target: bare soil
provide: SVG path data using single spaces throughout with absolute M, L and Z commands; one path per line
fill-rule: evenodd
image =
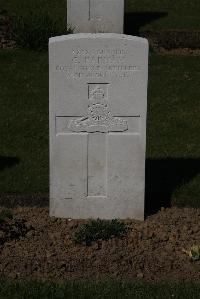
M 142 279 L 150 281 L 175 280 L 200 280 L 200 261 L 193 261 L 183 251 L 191 246 L 200 244 L 200 209 L 184 208 L 171 208 L 163 209 L 156 214 L 150 216 L 143 222 L 131 220 L 124 220 L 129 228 L 128 234 L 122 238 L 113 238 L 107 241 L 100 240 L 92 243 L 92 246 L 80 245 L 75 245 L 72 239 L 74 233 L 82 223 L 86 223 L 86 220 L 57 219 L 48 215 L 49 212 L 47 208 L 36 208 L 18 207 L 12 210 L 17 223 L 24 223 L 20 227 L 23 234 L 5 238 L 5 233 L 0 223 L 0 276 L 11 279 L 36 279 L 60 281 L 67 279 L 103 279 L 107 278 L 128 279 Z
M 196 49 L 184 48 L 174 49 L 168 50 L 161 47 L 157 48 L 155 52 L 158 54 L 165 55 L 182 56 L 199 56 L 200 54 L 200 49 Z

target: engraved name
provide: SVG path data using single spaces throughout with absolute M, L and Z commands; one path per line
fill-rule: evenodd
M 65 73 L 66 77 L 75 79 L 84 78 L 98 78 L 111 77 L 128 78 L 133 76 L 135 72 L 142 70 L 139 65 L 135 65 L 127 64 L 126 60 L 127 56 L 127 50 L 123 49 L 117 49 L 107 48 L 105 49 L 93 49 L 89 50 L 85 49 L 76 49 L 72 51 L 72 56 L 71 63 L 66 65 L 57 65 L 56 70 Z

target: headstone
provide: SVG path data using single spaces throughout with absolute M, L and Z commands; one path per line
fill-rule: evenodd
M 80 32 L 85 33 L 99 33 L 97 32 L 106 33 L 110 32 L 113 33 L 123 33 L 124 13 L 124 0 L 67 0 L 67 22 L 70 27 L 74 29 L 74 33 Z
M 52 216 L 72 218 L 97 218 L 108 219 L 119 218 L 123 219 L 127 218 L 144 219 L 145 150 L 146 134 L 147 87 L 148 65 L 148 43 L 146 39 L 130 36 L 110 33 L 106 34 L 75 34 L 51 38 L 49 45 L 50 67 L 50 212 Z

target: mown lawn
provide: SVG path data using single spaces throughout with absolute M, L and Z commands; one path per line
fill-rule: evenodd
M 200 108 L 199 104 L 200 84 L 200 57 L 184 56 L 162 56 L 151 54 L 149 66 L 148 112 L 147 133 L 147 167 L 146 190 L 147 201 L 152 205 L 152 201 L 160 201 L 161 206 L 167 205 L 171 202 L 183 206 L 187 205 L 196 207 L 200 207 L 200 161 L 199 134 L 200 130 L 199 117 Z M 0 95 L 1 116 L 0 121 L 1 140 L 0 149 L 0 193 L 35 194 L 48 193 L 49 178 L 48 173 L 48 56 L 46 52 L 40 53 L 24 50 L 0 50 L 0 80 L 1 84 Z
M 1 50 L 0 53 L 1 68 L 0 75 L 1 86 L 0 93 L 0 102 L 1 110 L 0 127 L 1 135 L 0 158 L 1 171 L 0 174 L 0 188 L 1 192 L 26 192 L 30 193 L 39 191 L 48 192 L 48 58 L 46 53 L 43 54 L 24 50 L 14 51 Z
M 38 298 L 47 299 L 68 299 L 66 298 L 75 299 L 100 299 L 104 298 L 109 299 L 109 298 L 118 299 L 126 298 L 143 299 L 171 299 L 169 298 L 178 299 L 196 299 L 200 298 L 200 284 L 192 282 L 186 283 L 158 283 L 156 284 L 136 282 L 120 282 L 116 281 L 98 282 L 67 282 L 62 284 L 58 284 L 45 282 L 25 282 L 11 283 L 3 281 L 0 284 L 0 298 L 5 299 L 40 299 Z
M 149 78 L 148 103 L 147 140 L 147 172 L 146 187 L 147 203 L 152 204 L 152 200 L 159 201 L 161 206 L 165 206 L 167 202 L 181 206 L 190 205 L 196 207 L 200 207 L 200 155 L 199 138 L 200 128 L 199 115 L 200 109 L 199 100 L 200 90 L 199 86 L 200 80 L 200 57 L 182 56 L 168 56 L 150 55 Z
M 50 14 L 52 18 L 57 17 L 64 19 L 66 19 L 67 12 L 66 9 L 66 3 L 68 3 L 64 0 L 28 0 L 30 1 L 22 0 L 18 1 L 12 0 L 1 0 L 1 7 L 7 10 L 9 14 L 10 15 L 15 14 L 23 16 L 31 11 L 35 13 L 41 14 L 46 13 Z
M 142 25 L 142 29 L 187 29 L 200 29 L 200 13 L 199 15 L 200 7 L 200 0 L 183 0 L 181 1 L 177 0 L 173 1 L 167 0 L 125 0 L 125 12 L 133 12 L 137 14 L 139 12 L 141 17 L 145 11 L 150 13 L 146 15 L 146 20 L 144 17 L 144 22 Z M 149 18 L 149 22 L 147 21 Z

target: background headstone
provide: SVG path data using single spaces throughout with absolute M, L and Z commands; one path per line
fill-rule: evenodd
M 72 218 L 100 218 L 105 219 L 122 218 L 129 218 L 144 219 L 145 152 L 146 140 L 147 79 L 148 73 L 148 43 L 146 39 L 118 34 L 75 34 L 71 35 L 51 38 L 49 46 L 50 64 L 50 200 L 50 212 L 52 216 Z
M 74 29 L 74 33 L 82 32 L 83 33 L 99 33 L 97 32 L 106 33 L 110 32 L 113 33 L 123 33 L 124 13 L 124 0 L 67 0 L 67 22 L 69 26 Z

